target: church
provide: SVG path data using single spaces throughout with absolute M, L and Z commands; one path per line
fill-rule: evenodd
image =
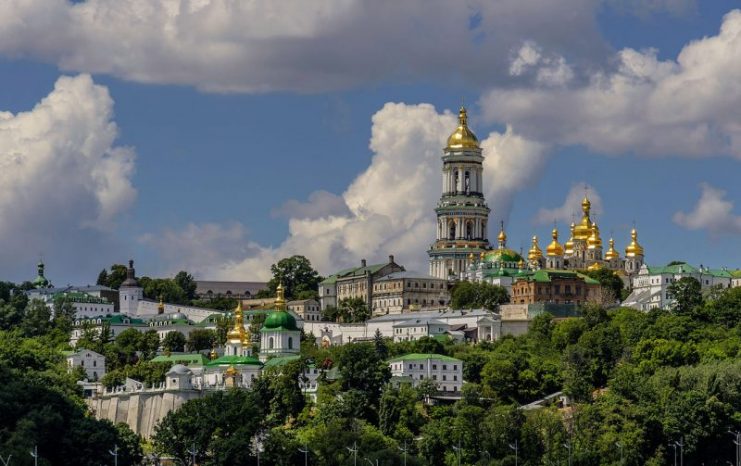
M 497 236 L 497 246 L 491 247 L 488 238 L 488 219 L 491 212 L 483 195 L 483 154 L 477 138 L 468 125 L 467 110 L 461 106 L 458 118 L 458 126 L 449 137 L 442 158 L 442 195 L 435 210 L 437 217 L 436 239 L 428 251 L 430 274 L 441 279 L 486 282 L 506 287 L 511 291 L 512 284 L 519 278 L 540 270 L 593 271 L 603 269 L 615 271 L 628 285 L 631 277 L 637 274 L 644 262 L 644 248 L 638 243 L 637 230 L 633 228 L 623 257 L 616 249 L 614 239 L 610 238 L 605 252 L 599 227 L 591 217 L 591 202 L 586 194 L 581 204 L 582 217 L 579 223 L 571 223 L 569 239 L 561 245 L 557 226 L 552 229 L 550 242 L 543 252 L 537 235 L 532 237 L 531 246 L 526 255 L 508 248 L 503 221 Z

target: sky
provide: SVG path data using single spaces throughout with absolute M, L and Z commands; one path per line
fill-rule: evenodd
M 306 255 L 323 276 L 366 259 L 382 262 L 390 253 L 409 270 L 427 271 L 427 249 L 434 238 L 435 208 L 441 189 L 442 146 L 456 125 L 457 108 L 464 102 L 484 151 L 484 192 L 491 209 L 490 232 L 504 220 L 511 248 L 527 248 L 533 234 L 545 245 L 555 220 L 564 238 L 587 186 L 604 241 L 612 236 L 622 252 L 635 225 L 649 265 L 678 260 L 714 267 L 741 268 L 741 6 L 736 1 L 650 0 L 500 0 L 318 1 L 160 0 L 7 0 L 0 9 L 0 280 L 31 280 L 41 256 L 55 285 L 93 283 L 100 269 L 134 258 L 139 275 L 169 276 L 184 268 L 200 279 L 257 280 L 269 279 L 270 265 L 292 254 Z

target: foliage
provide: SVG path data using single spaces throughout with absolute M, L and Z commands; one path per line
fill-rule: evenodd
M 217 336 L 215 331 L 208 329 L 194 329 L 189 333 L 186 344 L 189 351 L 199 351 L 213 348 L 216 342 Z
M 451 307 L 455 309 L 478 308 L 483 308 L 491 310 L 497 309 L 499 305 L 509 301 L 509 296 L 505 288 L 500 286 L 490 284 L 483 282 L 478 283 L 476 282 L 462 281 L 455 284 L 451 291 Z
M 284 288 L 286 299 L 295 299 L 300 295 L 305 292 L 317 291 L 318 287 L 318 283 L 322 281 L 322 277 L 313 268 L 310 261 L 306 257 L 299 255 L 295 255 L 290 257 L 279 260 L 276 264 L 271 264 L 271 272 L 273 276 L 268 283 L 267 292 L 268 296 L 275 296 L 276 291 L 278 284 L 282 283 Z
M 162 340 L 161 347 L 162 345 L 163 350 L 170 352 L 183 352 L 185 348 L 186 343 L 186 339 L 184 335 L 180 332 L 176 331 L 169 331 Z
M 608 302 L 614 303 L 622 297 L 624 286 L 622 279 L 614 271 L 607 269 L 601 269 L 592 271 L 587 270 L 581 272 L 599 282 L 603 290 L 608 290 L 609 296 Z
M 338 319 L 342 322 L 350 323 L 359 322 L 364 322 L 370 318 L 370 313 L 366 301 L 359 297 L 355 297 L 351 298 L 343 298 L 338 304 Z
M 667 287 L 667 292 L 674 298 L 675 302 L 673 308 L 674 312 L 678 314 L 688 314 L 693 311 L 703 303 L 701 285 L 698 280 L 692 277 L 684 277 L 671 284 Z
M 119 289 L 121 284 L 127 279 L 127 266 L 122 264 L 113 264 L 110 268 L 110 272 L 105 269 L 102 270 L 98 276 L 96 284 L 99 285 L 106 286 L 113 289 Z

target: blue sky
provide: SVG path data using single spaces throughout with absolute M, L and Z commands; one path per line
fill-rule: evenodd
M 79 100 L 104 87 L 110 96 L 112 114 L 103 116 L 104 97 L 84 117 L 64 118 L 33 134 L 40 140 L 57 131 L 60 143 L 49 149 L 43 165 L 14 176 L 12 165 L 3 165 L 10 188 L 0 192 L 0 208 L 9 227 L 0 230 L 0 238 L 10 246 L 0 256 L 2 279 L 31 279 L 38 256 L 43 253 L 51 279 L 58 284 L 91 282 L 102 267 L 134 257 L 142 274 L 159 275 L 186 268 L 201 278 L 260 279 L 274 260 L 291 253 L 306 253 L 324 274 L 366 258 L 377 261 L 393 253 L 409 268 L 425 270 L 435 196 L 440 189 L 439 158 L 414 159 L 414 152 L 436 147 L 435 136 L 419 134 L 435 126 L 441 140 L 452 130 L 452 115 L 463 98 L 470 109 L 472 126 L 482 141 L 489 136 L 503 159 L 522 157 L 526 167 L 516 176 L 486 172 L 486 183 L 500 184 L 488 200 L 494 208 L 490 226 L 505 218 L 511 247 L 527 246 L 534 233 L 546 244 L 551 222 L 535 223 L 538 211 L 562 206 L 569 192 L 588 182 L 604 208 L 598 218 L 605 241 L 612 233 L 622 250 L 634 221 L 651 265 L 677 259 L 718 267 L 741 267 L 741 146 L 723 143 L 738 137 L 740 122 L 724 105 L 741 108 L 741 92 L 724 93 L 716 113 L 711 107 L 671 122 L 657 91 L 645 125 L 641 111 L 606 115 L 605 122 L 620 133 L 627 117 L 635 120 L 627 136 L 607 142 L 575 109 L 592 98 L 578 99 L 578 92 L 589 90 L 596 76 L 615 76 L 619 50 L 630 48 L 676 67 L 668 72 L 657 67 L 641 78 L 653 83 L 671 82 L 672 75 L 706 76 L 690 87 L 726 88 L 707 79 L 714 76 L 733 87 L 741 78 L 723 65 L 723 54 L 740 53 L 741 34 L 727 51 L 713 43 L 722 65 L 689 62 L 676 66 L 677 55 L 691 42 L 718 35 L 723 19 L 738 3 L 667 0 L 646 11 L 640 2 L 592 2 L 582 0 L 564 3 L 563 22 L 533 7 L 512 13 L 507 28 L 478 25 L 499 12 L 469 4 L 466 14 L 471 33 L 467 50 L 459 55 L 443 46 L 438 59 L 425 43 L 425 34 L 435 34 L 446 14 L 410 9 L 395 13 L 413 26 L 379 31 L 353 30 L 339 17 L 319 22 L 338 36 L 323 37 L 323 29 L 299 24 L 299 31 L 277 39 L 255 53 L 256 42 L 232 31 L 230 40 L 256 61 L 233 63 L 206 55 L 194 64 L 172 51 L 167 56 L 157 46 L 122 49 L 99 29 L 69 37 L 65 16 L 81 5 L 107 12 L 113 0 L 91 0 L 75 5 L 54 1 L 61 14 L 46 18 L 40 10 L 15 8 L 7 21 L 0 20 L 0 38 L 21 37 L 0 47 L 0 112 L 29 112 L 52 92 L 60 76 L 93 76 L 90 83 L 75 82 Z M 101 133 L 88 120 L 117 125 L 115 140 L 101 139 L 102 151 L 123 147 L 133 155 L 131 175 L 119 176 L 119 165 L 79 165 L 68 134 Z M 40 118 L 0 129 L 0 156 L 7 161 L 19 153 L 30 167 L 39 146 L 26 145 L 22 124 L 37 128 Z M 395 157 L 399 174 L 417 162 L 428 164 L 432 174 L 424 181 L 374 182 L 374 169 Z M 495 137 L 509 126 L 512 132 L 542 149 L 522 154 Z M 369 148 L 374 124 L 380 135 L 391 128 L 410 140 L 397 146 L 380 140 Z M 338 37 L 347 39 L 347 49 L 330 47 L 324 54 L 302 51 L 303 43 L 322 45 Z M 207 40 L 234 26 L 218 22 L 182 42 Z M 715 97 L 699 91 L 696 96 L 681 94 L 688 107 L 705 108 Z M 543 101 L 565 106 L 559 110 L 519 110 L 520 103 Z M 310 204 L 318 212 L 305 215 L 295 208 L 318 191 L 332 193 Z M 638 98 L 632 91 L 613 93 L 615 109 Z M 41 38 L 34 28 L 58 29 L 58 41 Z M 114 179 L 129 184 L 112 194 L 100 194 Z M 710 135 L 682 139 L 687 133 L 708 125 Z M 511 71 L 519 52 L 526 62 L 523 73 Z M 417 104 L 432 104 L 435 111 L 414 113 Z M 134 23 L 122 33 L 147 36 Z M 403 103 L 403 107 L 382 110 L 388 102 Z M 558 71 L 545 81 L 539 70 Z M 96 167 L 111 173 L 101 182 Z M 135 16 L 142 2 L 131 1 L 132 11 Z M 25 20 L 20 32 L 12 14 Z M 92 182 L 101 184 L 93 194 L 86 189 Z M 694 212 L 704 191 L 707 202 Z M 26 199 L 29 191 L 39 192 L 38 199 Z M 408 198 L 422 197 L 426 208 Z M 97 164 L 112 157 L 98 154 Z M 405 198 L 392 208 L 394 196 Z M 289 232 L 290 221 L 302 224 Z M 67 202 L 48 202 L 58 196 Z

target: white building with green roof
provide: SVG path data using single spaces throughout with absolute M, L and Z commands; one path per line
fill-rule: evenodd
M 696 267 L 683 262 L 679 262 L 664 266 L 650 266 L 643 264 L 638 273 L 632 280 L 632 290 L 629 296 L 623 301 L 622 305 L 644 311 L 656 308 L 669 309 L 673 306 L 675 300 L 669 291 L 669 286 L 682 278 L 689 277 L 695 278 L 700 284 L 703 290 L 714 288 L 726 289 L 732 286 L 732 272 L 727 269 L 712 269 L 701 265 Z
M 408 380 L 415 387 L 425 380 L 432 380 L 437 386 L 438 392 L 451 392 L 455 394 L 460 394 L 463 383 L 463 361 L 452 357 L 436 354 L 411 353 L 388 360 L 392 375 L 392 382 Z
M 331 275 L 319 284 L 319 298 L 322 311 L 329 306 L 337 306 L 340 301 L 347 298 L 362 298 L 370 310 L 373 306 L 373 285 L 379 279 L 392 273 L 405 271 L 404 267 L 395 263 L 394 256 L 390 254 L 388 262 L 368 265 L 366 260 L 362 259 L 359 267 L 348 268 Z
M 261 329 L 260 361 L 265 361 L 272 357 L 296 355 L 300 352 L 300 336 L 301 332 L 297 325 L 296 319 L 291 313 L 286 310 L 286 304 L 282 284 L 277 287 L 277 297 L 275 301 L 275 310 L 269 312 Z

